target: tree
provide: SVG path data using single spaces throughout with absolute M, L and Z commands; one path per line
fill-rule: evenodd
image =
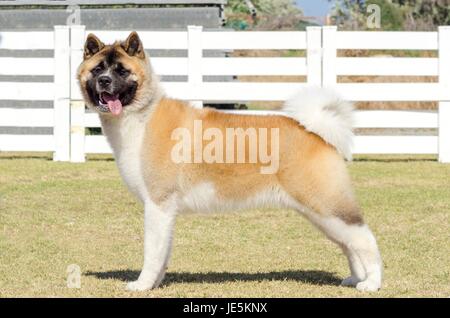
M 225 9 L 225 13 L 227 17 L 227 25 L 237 29 L 266 29 L 270 30 L 289 29 L 296 29 L 302 22 L 303 13 L 296 5 L 294 0 L 253 0 L 249 1 L 237 0 L 229 0 Z M 256 10 L 256 15 L 252 15 L 252 5 Z
M 438 25 L 450 25 L 450 0 L 337 0 L 332 12 L 332 17 L 338 25 L 345 29 L 367 29 L 366 21 L 368 14 L 366 11 L 368 4 L 375 4 L 380 7 L 381 19 L 381 28 L 384 30 L 435 30 Z
M 394 2 L 402 6 L 408 6 L 406 17 L 407 29 L 412 30 L 435 30 L 438 25 L 450 25 L 450 0 L 418 0 L 416 1 L 394 0 Z
M 361 30 L 368 29 L 367 18 L 369 15 L 367 12 L 367 5 L 374 4 L 380 7 L 381 21 L 381 28 L 384 30 L 401 30 L 404 24 L 404 15 L 401 8 L 387 0 L 372 0 L 368 1 L 360 0 L 339 0 L 341 1 L 336 1 L 331 14 L 332 19 L 334 20 L 336 25 L 338 25 L 343 29 Z

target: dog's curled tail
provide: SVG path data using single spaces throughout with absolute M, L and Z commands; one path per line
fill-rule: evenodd
M 321 88 L 305 88 L 300 91 L 290 99 L 286 101 L 282 109 L 286 115 L 298 121 L 306 130 L 316 134 L 321 137 L 324 141 L 336 148 L 338 152 L 348 160 L 352 159 L 351 151 L 353 140 L 353 134 L 352 130 L 353 120 L 353 105 L 349 102 L 342 99 L 332 90 Z

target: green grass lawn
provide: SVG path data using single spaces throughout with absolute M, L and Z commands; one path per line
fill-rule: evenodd
M 339 250 L 305 220 L 289 210 L 269 210 L 201 216 L 197 215 L 181 215 L 177 218 L 173 254 L 163 286 L 159 289 L 142 293 L 132 293 L 125 290 L 125 281 L 137 279 L 142 262 L 143 228 L 142 208 L 126 190 L 111 159 L 96 157 L 84 164 L 57 163 L 44 156 L 24 157 L 8 154 L 0 154 L 0 297 L 55 297 L 106 297 L 110 296 L 131 297 L 303 297 L 450 297 L 450 166 L 437 163 L 434 158 L 418 157 L 409 161 L 402 157 L 359 157 L 349 165 L 357 193 L 367 221 L 378 239 L 384 263 L 385 277 L 383 288 L 379 293 L 363 294 L 352 288 L 339 286 L 340 280 L 348 275 L 347 262 Z M 81 289 L 69 289 L 66 285 L 66 269 L 72 263 L 82 267 Z

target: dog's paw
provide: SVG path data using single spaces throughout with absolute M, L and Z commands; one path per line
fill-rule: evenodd
M 138 280 L 131 282 L 127 283 L 126 288 L 129 291 L 143 291 L 152 289 L 154 284 L 145 281 Z
M 354 276 L 351 276 L 346 278 L 341 282 L 341 286 L 350 286 L 355 287 L 361 280 Z
M 375 282 L 377 281 L 367 279 L 367 280 L 360 282 L 356 284 L 356 289 L 358 289 L 360 291 L 369 292 L 373 292 L 378 291 L 381 287 L 381 283 Z

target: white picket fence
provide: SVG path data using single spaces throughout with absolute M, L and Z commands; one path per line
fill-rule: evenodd
M 308 27 L 305 32 L 243 32 L 203 31 L 201 27 L 191 26 L 185 31 L 169 31 L 165 32 L 147 31 L 139 32 L 146 49 L 187 50 L 187 57 L 150 58 L 156 72 L 161 75 L 185 75 L 189 79 L 185 82 L 164 82 L 164 88 L 169 96 L 191 101 L 199 108 L 205 102 L 275 101 L 286 99 L 300 88 L 308 85 L 333 87 L 346 98 L 353 101 L 439 101 L 439 111 L 398 111 L 380 110 L 358 111 L 356 117 L 356 128 L 438 128 L 438 136 L 356 136 L 354 153 L 423 154 L 439 154 L 439 162 L 450 162 L 450 26 L 439 27 L 438 32 L 358 32 L 337 31 L 335 27 Z M 0 82 L 0 100 L 54 100 L 54 109 L 24 109 L 0 108 L 0 126 L 17 127 L 54 127 L 53 135 L 0 135 L 0 151 L 53 151 L 55 160 L 64 161 L 83 162 L 87 153 L 111 153 L 104 135 L 85 135 L 85 127 L 100 127 L 98 116 L 85 110 L 75 76 L 76 70 L 82 59 L 84 41 L 88 32 L 93 32 L 106 42 L 124 38 L 130 33 L 126 31 L 86 31 L 84 26 L 56 26 L 53 32 L 0 32 L 0 49 L 28 50 L 39 49 L 54 49 L 54 58 L 0 58 L 0 75 L 55 75 L 52 83 L 16 83 Z M 438 52 L 438 58 L 362 57 L 337 57 L 338 49 L 434 50 Z M 307 83 L 203 82 L 203 75 L 306 75 Z M 359 75 L 438 76 L 439 81 L 430 83 L 337 83 L 337 75 Z M 203 57 L 203 50 L 224 50 L 244 49 L 263 50 L 306 50 L 306 57 L 244 57 Z M 269 113 L 264 111 L 252 111 L 258 114 Z

